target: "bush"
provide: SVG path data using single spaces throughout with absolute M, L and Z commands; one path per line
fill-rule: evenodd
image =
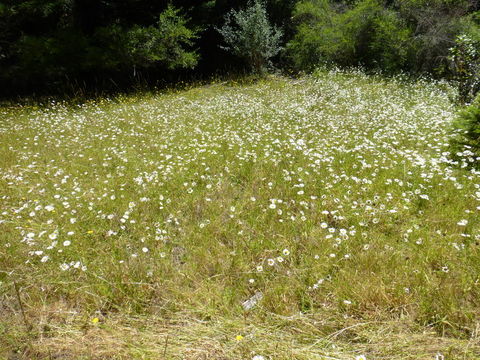
M 457 135 L 451 142 L 451 147 L 453 151 L 453 158 L 461 162 L 463 167 L 480 167 L 480 97 L 477 97 L 473 103 L 462 111 L 460 113 L 454 125 L 457 130 Z
M 270 59 L 281 51 L 280 43 L 282 35 L 282 31 L 269 23 L 264 3 L 257 0 L 252 4 L 243 10 L 233 10 L 228 13 L 225 18 L 225 23 L 222 28 L 217 29 L 222 36 L 226 45 L 222 48 L 233 53 L 233 54 L 246 60 L 251 69 L 257 73 L 263 73 L 270 63 Z
M 296 70 L 310 70 L 322 63 L 334 63 L 344 66 L 350 66 L 361 65 L 369 67 L 379 67 L 388 72 L 402 69 L 408 60 L 410 31 L 404 21 L 393 11 L 385 9 L 377 0 L 362 0 L 353 7 L 343 12 L 336 12 L 327 0 L 310 0 L 299 2 L 296 6 L 293 17 L 297 25 L 297 33 L 287 46 L 288 52 Z
M 372 26 L 374 34 L 369 45 L 369 52 L 371 57 L 370 61 L 372 66 L 380 68 L 389 74 L 400 70 L 406 70 L 408 67 L 408 62 L 412 49 L 411 42 L 412 32 L 408 27 L 404 20 L 394 11 L 390 10 L 382 10 L 373 20 Z
M 397 10 L 399 14 L 409 25 L 412 30 L 412 34 L 411 38 L 412 48 L 410 60 L 410 69 L 414 72 L 422 72 L 439 73 L 442 75 L 448 64 L 449 49 L 454 45 L 456 37 L 466 31 L 469 26 L 468 21 L 464 21 L 471 4 L 468 0 L 407 0 L 398 2 Z
M 171 70 L 191 68 L 197 64 L 199 56 L 193 47 L 198 33 L 187 25 L 187 21 L 176 8 L 170 5 L 165 9 L 158 6 L 158 11 L 151 14 L 142 21 L 132 21 L 115 17 L 119 14 L 112 13 L 113 19 L 103 13 L 100 17 L 93 9 L 111 6 L 103 2 L 76 2 L 61 0 L 53 0 L 45 2 L 21 0 L 0 9 L 0 27 L 5 29 L 0 35 L 0 82 L 7 85 L 0 89 L 0 93 L 7 93 L 9 87 L 28 92 L 32 89 L 40 89 L 46 91 L 63 92 L 76 85 L 110 83 L 116 84 L 122 81 L 126 84 L 138 81 L 140 76 L 124 76 L 149 68 L 146 72 L 168 74 L 165 69 Z
M 386 72 L 391 73 L 400 71 L 440 73 L 444 76 L 448 63 L 448 49 L 453 46 L 456 36 L 477 27 L 467 18 L 470 7 L 469 1 L 431 0 L 411 0 L 399 1 L 365 0 L 353 1 L 341 6 L 337 2 L 325 0 L 304 0 L 297 3 L 293 15 L 296 26 L 296 33 L 293 38 L 287 45 L 289 56 L 297 70 L 310 70 L 319 64 L 333 62 L 342 66 L 353 66 L 360 65 L 370 68 L 379 68 Z
M 329 4 L 328 0 L 312 0 L 298 2 L 293 13 L 293 20 L 297 26 L 295 35 L 292 40 L 287 43 L 287 54 L 296 70 L 311 71 L 320 64 L 335 62 L 340 63 L 345 59 L 349 57 L 349 49 L 346 43 L 345 35 L 340 25 L 339 18 L 332 9 Z
M 460 101 L 464 102 L 468 102 L 473 99 L 480 89 L 480 61 L 479 44 L 466 35 L 462 35 L 457 37 L 455 46 L 450 49 L 451 56 L 450 57 L 453 74 L 458 86 Z
M 143 27 L 137 25 L 128 31 L 127 38 L 126 49 L 130 63 L 134 66 L 148 67 L 156 63 L 160 63 L 169 69 L 184 68 L 192 68 L 197 64 L 198 56 L 194 51 L 186 50 L 193 45 L 193 41 L 196 37 L 196 32 L 186 27 L 186 20 L 178 14 L 178 10 L 169 5 L 167 9 L 160 14 L 157 26 Z

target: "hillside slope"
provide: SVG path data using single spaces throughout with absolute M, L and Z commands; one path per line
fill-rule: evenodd
M 105 99 L 80 105 L 57 103 L 39 106 L 15 106 L 0 108 L 0 348 L 6 358 L 47 359 L 250 359 L 257 355 L 270 359 L 385 359 L 480 359 L 480 174 L 456 167 L 447 156 L 450 125 L 456 110 L 450 99 L 454 92 L 447 84 L 424 81 L 414 83 L 368 76 L 358 72 L 329 72 L 297 80 L 273 78 L 249 85 L 226 83 L 161 94 Z

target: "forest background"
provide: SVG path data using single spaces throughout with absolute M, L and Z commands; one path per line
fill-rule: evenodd
M 451 65 L 451 51 L 460 35 L 466 37 L 471 45 L 477 48 L 480 41 L 480 17 L 478 1 L 470 0 L 302 0 L 270 0 L 260 3 L 268 20 L 263 27 L 256 23 L 246 24 L 248 36 L 260 38 L 266 34 L 276 35 L 278 41 L 273 44 L 274 49 L 255 66 L 248 56 L 238 56 L 225 45 L 226 37 L 222 29 L 230 16 L 256 4 L 243 0 L 184 0 L 160 1 L 138 0 L 113 1 L 107 0 L 11 0 L 0 2 L 0 95 L 9 97 L 13 96 L 120 91 L 141 87 L 161 87 L 169 84 L 228 75 L 273 70 L 289 74 L 310 71 L 320 66 L 361 67 L 365 69 L 389 74 L 402 72 L 415 75 L 427 73 L 436 77 L 452 78 L 455 74 Z

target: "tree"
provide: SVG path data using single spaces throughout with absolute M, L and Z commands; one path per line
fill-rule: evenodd
M 148 67 L 157 63 L 162 64 L 171 70 L 178 68 L 192 68 L 197 64 L 198 58 L 198 54 L 194 51 L 190 51 L 187 49 L 193 45 L 193 40 L 197 38 L 196 31 L 186 28 L 186 21 L 183 17 L 179 15 L 179 10 L 169 5 L 165 11 L 160 14 L 157 26 L 143 27 L 137 25 L 127 32 L 127 52 L 130 62 L 135 66 Z
M 217 29 L 223 37 L 226 46 L 222 46 L 222 48 L 246 60 L 251 69 L 255 72 L 260 74 L 265 72 L 271 58 L 278 54 L 281 49 L 280 43 L 283 34 L 281 30 L 275 26 L 272 26 L 268 20 L 265 5 L 262 1 L 257 0 L 252 4 L 251 2 L 246 9 L 240 10 L 232 10 L 225 16 L 225 23 L 222 28 Z

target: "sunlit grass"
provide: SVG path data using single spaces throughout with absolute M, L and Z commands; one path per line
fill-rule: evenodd
M 150 338 L 156 335 L 151 325 L 141 331 L 139 323 L 165 321 L 162 332 L 174 334 L 177 322 L 198 323 L 199 339 L 212 340 L 211 346 L 201 348 L 207 358 L 249 359 L 257 354 L 269 359 L 353 358 L 360 355 L 405 359 L 432 358 L 439 352 L 450 358 L 474 358 L 479 355 L 478 336 L 480 325 L 480 174 L 462 168 L 449 159 L 448 142 L 456 109 L 451 100 L 455 92 L 446 84 L 427 81 L 407 82 L 397 79 L 386 80 L 356 72 L 330 72 L 295 80 L 272 78 L 248 85 L 218 84 L 165 94 L 122 97 L 76 105 L 60 103 L 39 106 L 5 107 L 0 110 L 0 291 L 5 321 L 0 329 L 7 347 L 38 357 L 46 356 L 67 332 L 80 342 L 79 333 L 121 326 L 119 333 L 110 331 L 90 341 L 108 345 L 110 335 L 121 349 L 130 341 L 129 319 L 137 319 L 131 326 Z M 200 353 L 188 353 L 192 334 L 181 326 L 185 339 L 155 345 L 156 350 L 141 346 L 135 354 L 122 350 L 120 357 L 202 358 Z M 433 339 L 430 347 L 415 349 L 410 340 L 420 335 L 419 344 Z M 272 340 L 276 332 L 295 345 L 289 354 L 287 344 Z M 398 346 L 408 336 L 407 351 Z M 223 352 L 230 347 L 236 348 L 230 355 Z M 79 351 L 75 356 L 94 357 Z

